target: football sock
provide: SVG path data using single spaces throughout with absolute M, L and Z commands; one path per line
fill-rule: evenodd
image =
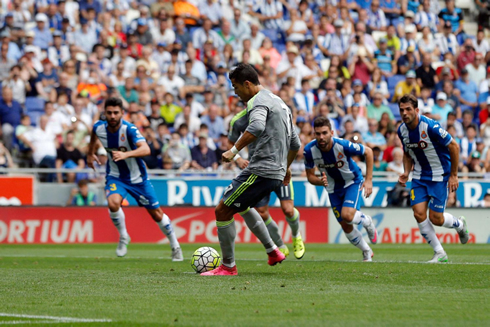
M 279 229 L 275 221 L 269 216 L 268 220 L 265 223 L 266 226 L 268 230 L 270 236 L 273 242 L 279 247 L 285 246 L 284 245 L 284 243 L 279 232 Z
M 360 211 L 356 211 L 356 212 L 352 221 L 346 223 L 353 225 L 359 225 L 364 226 L 365 224 L 368 226 L 370 225 L 371 219 Z
M 300 219 L 300 215 L 299 211 L 295 208 L 294 209 L 294 213 L 293 217 L 286 217 L 286 220 L 290 227 L 292 231 L 292 237 L 298 237 L 299 235 L 299 231 L 300 223 L 299 225 Z
M 250 208 L 245 211 L 240 213 L 240 214 L 244 219 L 247 225 L 252 232 L 261 242 L 264 246 L 267 253 L 274 251 L 277 247 L 272 240 L 262 218 L 254 208 Z
M 109 209 L 110 217 L 114 225 L 118 230 L 121 237 L 127 237 L 129 236 L 126 229 L 125 220 L 125 215 L 121 207 L 119 210 L 115 212 L 111 212 Z
M 224 266 L 231 268 L 235 266 L 235 262 L 234 255 L 235 245 L 236 231 L 234 217 L 229 221 L 216 221 L 217 228 L 217 232 L 222 253 L 222 261 Z
M 169 241 L 171 248 L 174 249 L 180 247 L 180 246 L 174 231 L 170 220 L 168 216 L 164 213 L 161 221 L 156 223 L 157 224 L 162 232 L 166 235 Z
M 435 252 L 440 252 L 444 251 L 442 246 L 436 235 L 434 228 L 432 224 L 428 218 L 426 218 L 426 220 L 421 223 L 417 223 L 421 234 L 426 240 L 429 245 L 431 245 Z
M 366 241 L 363 239 L 362 234 L 357 228 L 353 228 L 353 231 L 349 233 L 344 232 L 347 238 L 350 242 L 352 244 L 358 248 L 362 251 L 366 251 L 370 249 L 370 248 Z
M 459 221 L 460 220 L 452 215 L 453 214 L 448 213 L 444 213 L 444 222 L 442 226 L 446 228 L 453 228 L 459 231 L 459 230 L 463 228 L 463 224 Z

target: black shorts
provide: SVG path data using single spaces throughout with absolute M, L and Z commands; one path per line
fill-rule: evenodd
M 243 172 L 235 178 L 229 186 L 225 189 L 223 197 L 224 204 L 229 207 L 233 207 L 240 211 L 244 211 L 250 207 L 254 207 L 258 202 L 277 188 L 282 185 L 282 181 L 273 179 L 264 178 L 248 172 Z
M 276 194 L 280 201 L 293 200 L 294 200 L 294 191 L 293 186 L 291 181 L 289 185 L 285 186 L 281 183 L 274 191 Z M 270 200 L 270 193 L 269 193 L 256 204 L 255 207 L 259 208 L 268 205 Z

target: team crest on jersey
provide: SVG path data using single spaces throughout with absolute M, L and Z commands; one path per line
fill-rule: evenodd
M 125 136 L 125 135 L 126 134 L 122 133 L 120 139 L 123 143 L 126 139 Z
M 344 166 L 344 162 L 340 160 L 336 162 L 336 167 L 339 169 L 343 167 Z
M 421 136 L 421 137 L 425 139 L 426 137 L 427 139 L 427 135 L 426 131 L 422 131 Z
M 341 159 L 345 156 L 341 153 L 339 153 L 337 157 L 339 158 L 337 159 Z

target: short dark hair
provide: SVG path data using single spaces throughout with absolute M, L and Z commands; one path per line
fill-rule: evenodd
M 255 85 L 260 85 L 259 78 L 257 71 L 250 64 L 240 63 L 230 72 L 229 76 L 230 80 L 234 80 L 236 82 L 240 84 L 244 84 L 245 81 L 248 81 Z
M 88 180 L 86 179 L 82 179 L 78 181 L 78 187 L 80 187 L 88 185 Z
M 457 117 L 456 113 L 453 111 L 452 111 L 448 113 L 447 116 L 447 117 L 452 116 Z
M 106 100 L 104 105 L 104 109 L 108 109 L 106 108 L 110 106 L 113 107 L 119 107 L 122 111 L 123 109 L 123 104 L 121 99 L 116 97 L 111 97 Z
M 400 99 L 398 103 L 399 105 L 402 103 L 407 103 L 411 104 L 414 109 L 418 108 L 418 99 L 412 94 L 404 94 Z
M 331 123 L 330 121 L 327 117 L 321 116 L 319 117 L 317 117 L 314 121 L 314 128 L 326 126 L 330 128 L 331 131 L 332 129 Z

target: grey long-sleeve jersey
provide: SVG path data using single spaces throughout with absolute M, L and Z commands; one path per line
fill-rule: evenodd
M 298 150 L 300 147 L 300 140 L 293 127 L 291 110 L 278 96 L 267 90 L 262 90 L 248 101 L 247 109 L 240 112 L 231 120 L 228 139 L 235 144 L 242 132 L 247 131 L 258 138 L 256 141 L 248 145 L 250 158 L 249 166 L 245 169 L 251 173 L 265 178 L 283 180 L 286 174 L 287 162 L 287 157 L 289 150 Z

